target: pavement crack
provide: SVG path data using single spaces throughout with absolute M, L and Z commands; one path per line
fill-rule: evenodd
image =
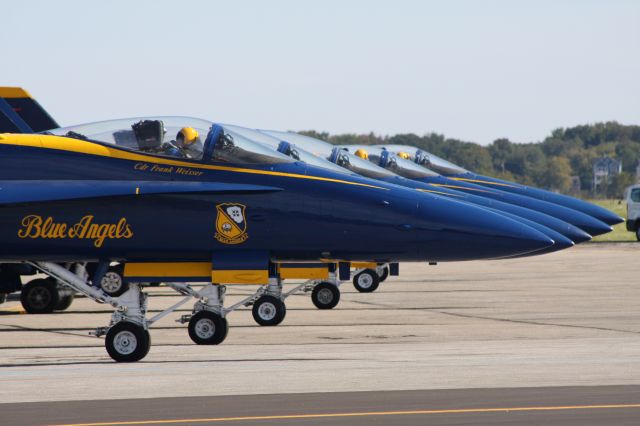
M 8 327 L 14 330 L 0 330 L 0 332 L 13 331 L 41 332 L 56 334 L 76 336 L 81 337 L 85 337 L 95 339 L 95 336 L 75 333 L 70 332 L 59 329 L 34 328 L 20 326 L 16 325 L 6 324 L 0 324 L 0 326 L 4 327 Z M 81 328 L 77 330 L 82 330 Z
M 640 334 L 640 332 L 629 330 L 623 330 L 604 327 L 590 326 L 585 326 L 569 324 L 548 323 L 535 321 L 520 320 L 504 318 L 489 317 L 476 315 L 457 313 L 439 310 L 434 310 L 432 311 L 445 315 L 464 318 L 488 320 L 502 322 L 516 323 L 523 324 L 545 326 L 573 328 L 585 329 L 632 334 Z

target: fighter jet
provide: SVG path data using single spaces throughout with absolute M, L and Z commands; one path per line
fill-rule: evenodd
M 114 361 L 136 361 L 145 357 L 150 348 L 149 326 L 195 297 L 192 315 L 184 316 L 192 340 L 198 344 L 220 344 L 228 332 L 227 314 L 248 303 L 266 315 L 284 316 L 281 279 L 277 265 L 281 262 L 320 262 L 326 259 L 341 259 L 348 269 L 348 262 L 451 261 L 501 258 L 543 250 L 555 243 L 548 236 L 521 222 L 477 206 L 367 178 L 332 171 L 294 160 L 210 121 L 183 117 L 141 117 L 51 129 L 43 133 L 0 133 L 0 239 L 0 261 L 28 264 L 92 299 L 115 307 L 109 326 L 97 329 L 95 335 L 106 335 L 105 348 Z M 147 318 L 147 298 L 139 283 L 165 281 L 185 298 L 153 317 Z M 109 296 L 97 285 L 112 262 L 122 262 L 129 289 L 117 298 Z M 260 284 L 256 294 L 230 307 L 224 307 L 225 284 Z M 97 269 L 90 277 L 83 270 L 69 270 L 60 263 L 97 262 Z M 206 283 L 201 291 L 190 287 L 190 282 Z

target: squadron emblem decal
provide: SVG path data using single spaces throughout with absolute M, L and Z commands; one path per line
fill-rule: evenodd
M 214 236 L 218 241 L 224 244 L 238 244 L 248 240 L 247 229 L 247 225 L 245 215 L 245 205 L 234 203 L 224 203 L 216 206 L 217 211 L 216 226 L 216 232 Z

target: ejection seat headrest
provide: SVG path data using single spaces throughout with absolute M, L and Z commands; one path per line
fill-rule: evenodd
M 161 145 L 164 138 L 165 131 L 163 122 L 160 120 L 142 120 L 132 125 L 132 126 L 139 148 L 143 150 L 148 149 L 159 148 Z

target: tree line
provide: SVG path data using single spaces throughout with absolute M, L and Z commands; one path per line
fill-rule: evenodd
M 640 125 L 623 125 L 616 122 L 606 122 L 553 130 L 542 142 L 530 143 L 516 143 L 506 138 L 498 139 L 486 146 L 471 142 L 446 137 L 442 134 L 432 133 L 421 136 L 414 134 L 399 134 L 392 136 L 381 136 L 373 134 L 346 134 L 332 135 L 326 132 L 308 131 L 299 132 L 335 144 L 399 144 L 415 146 L 477 173 L 563 193 L 581 196 L 587 198 L 621 198 L 626 187 L 636 182 L 636 168 L 640 159 Z M 597 187 L 593 188 L 593 164 L 597 158 L 609 157 L 622 161 L 622 173 Z M 579 178 L 578 187 L 572 182 L 572 178 Z

